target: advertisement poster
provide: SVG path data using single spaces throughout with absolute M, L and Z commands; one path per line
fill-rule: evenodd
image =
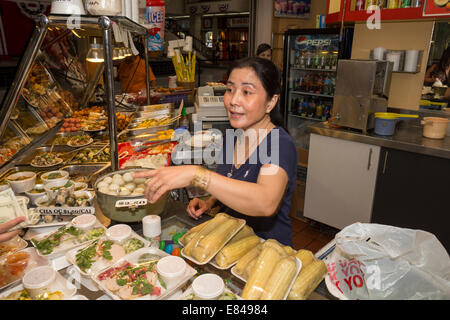
M 449 16 L 450 14 L 450 0 L 425 0 L 423 15 L 424 16 L 445 16 L 445 15 Z
M 311 0 L 274 0 L 274 17 L 300 18 L 309 18 L 310 12 Z

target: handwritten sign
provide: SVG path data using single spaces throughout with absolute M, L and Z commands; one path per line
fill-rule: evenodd
M 147 199 L 145 198 L 141 198 L 139 199 L 128 199 L 118 200 L 115 205 L 116 208 L 121 208 L 126 207 L 135 208 L 141 206 L 143 206 L 147 204 Z
M 38 206 L 37 211 L 40 215 L 73 215 L 90 214 L 94 214 L 95 212 L 95 208 L 93 207 L 39 207 Z

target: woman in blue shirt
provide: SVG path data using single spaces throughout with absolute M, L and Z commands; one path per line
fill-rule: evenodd
M 227 88 L 224 97 L 224 103 L 231 126 L 242 134 L 231 135 L 234 140 L 225 135 L 223 151 L 223 163 L 219 164 L 216 173 L 197 166 L 174 166 L 135 174 L 135 177 L 150 177 L 146 190 L 146 196 L 152 204 L 169 190 L 186 187 L 192 184 L 203 188 L 212 196 L 207 200 L 193 199 L 188 206 L 187 211 L 190 216 L 196 219 L 218 203 L 221 207 L 221 211 L 237 217 L 246 219 L 248 225 L 252 227 L 257 235 L 265 239 L 275 239 L 283 244 L 292 246 L 292 229 L 289 217 L 290 204 L 296 181 L 297 153 L 295 143 L 282 126 L 282 119 L 278 106 L 280 91 L 280 75 L 276 67 L 271 61 L 260 58 L 246 58 L 234 62 L 230 67 L 228 74 Z

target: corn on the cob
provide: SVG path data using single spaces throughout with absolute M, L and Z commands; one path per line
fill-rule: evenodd
M 315 259 L 314 255 L 311 251 L 303 249 L 301 249 L 296 253 L 296 257 L 300 259 L 302 263 L 302 269 L 306 267 L 308 264 L 312 263 Z
M 209 233 L 198 242 L 198 245 L 191 250 L 191 256 L 199 262 L 203 262 L 207 260 L 217 253 L 218 250 L 228 241 L 231 234 L 237 230 L 240 226 L 240 221 L 234 218 L 230 218 L 223 223 L 214 230 Z
M 288 255 L 287 253 L 281 244 L 276 240 L 272 239 L 268 239 L 263 243 L 263 247 L 271 247 L 278 251 L 281 257 L 285 257 Z
M 209 220 L 207 224 L 199 231 L 198 231 L 192 239 L 192 240 L 188 242 L 183 250 L 184 254 L 190 256 L 191 256 L 191 252 L 193 248 L 195 248 L 202 239 L 211 232 L 216 229 L 221 225 L 223 225 L 229 218 L 229 216 L 225 214 L 220 214 L 219 212 L 213 219 Z
M 255 235 L 253 230 L 250 226 L 246 225 L 244 225 L 244 226 L 236 235 L 231 238 L 227 245 L 238 241 L 242 239 L 250 236 Z
M 255 235 L 252 235 L 239 240 L 232 243 L 228 243 L 225 247 L 220 250 L 215 257 L 215 260 L 218 265 L 223 268 L 235 262 L 249 251 L 260 243 L 259 237 Z
M 243 278 L 247 280 L 252 273 L 253 269 L 256 264 L 257 259 L 252 260 L 254 261 L 250 261 L 250 262 L 245 269 L 243 276 Z
M 317 287 L 323 279 L 327 273 L 327 268 L 325 264 L 322 260 L 316 260 L 308 264 L 304 269 L 302 266 L 300 273 L 294 283 L 288 296 L 288 300 L 306 300 L 309 296 Z
M 296 253 L 296 252 L 292 247 L 285 245 L 287 246 L 283 246 L 283 248 L 285 251 L 289 256 L 297 254 Z
M 284 298 L 295 276 L 297 271 L 296 258 L 292 255 L 281 259 L 276 265 L 264 289 L 265 289 L 261 296 L 261 300 L 280 300 Z
M 201 224 L 194 227 L 189 230 L 179 239 L 179 243 L 184 246 L 186 246 L 189 241 L 192 240 L 195 235 L 196 234 L 211 220 L 207 220 L 209 221 L 206 221 Z
M 262 244 L 260 243 L 255 247 L 248 252 L 241 258 L 240 258 L 236 264 L 233 269 L 234 272 L 240 276 L 245 278 L 246 280 L 249 276 L 245 276 L 245 271 L 247 267 L 252 261 L 256 261 L 256 260 L 260 254 L 262 249 Z
M 248 279 L 246 284 L 242 292 L 242 298 L 248 300 L 258 300 L 262 294 L 266 284 L 272 273 L 276 265 L 280 259 L 280 255 L 278 251 L 272 247 L 266 245 L 259 256 L 251 274 Z

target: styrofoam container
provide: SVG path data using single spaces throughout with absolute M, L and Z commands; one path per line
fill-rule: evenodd
M 41 179 L 44 185 L 45 185 L 52 182 L 58 182 L 62 184 L 63 186 L 69 179 L 69 172 L 62 170 L 57 170 L 53 171 L 47 172 L 41 175 Z M 57 173 L 61 174 L 62 177 L 59 178 L 49 179 L 49 176 L 52 174 L 57 174 Z
M 46 292 L 52 292 L 52 285 L 55 280 L 56 276 L 56 271 L 50 266 L 41 266 L 33 269 L 24 275 L 22 282 L 24 287 L 32 298 L 35 299 L 37 296 Z
M 25 171 L 23 172 L 18 172 L 8 176 L 6 179 L 8 183 L 12 189 L 15 193 L 23 193 L 26 191 L 30 191 L 34 188 L 36 180 L 36 173 L 34 172 L 29 171 Z M 26 179 L 18 181 L 13 181 L 9 179 L 14 179 L 20 177 L 23 176 L 27 177 Z
M 193 291 L 196 297 L 203 299 L 210 300 L 217 299 L 223 292 L 225 287 L 223 279 L 219 276 L 211 273 L 207 273 L 199 276 L 193 281 L 192 286 Z
M 85 15 L 86 13 L 83 5 L 83 1 L 81 0 L 53 0 L 51 6 L 51 14 L 74 14 Z
M 91 214 L 82 214 L 72 219 L 72 224 L 76 227 L 81 229 L 84 230 L 91 228 L 96 222 L 97 221 L 95 215 Z
M 111 240 L 115 241 L 122 242 L 126 240 L 131 236 L 132 232 L 132 230 L 130 226 L 125 224 L 117 224 L 107 229 L 106 234 L 107 237 Z
M 177 284 L 183 276 L 185 272 L 186 268 L 186 263 L 184 259 L 177 256 L 166 256 L 158 261 L 157 266 L 156 264 L 157 271 L 166 283 L 167 287 L 171 287 Z
M 36 184 L 32 190 L 28 191 L 25 192 L 25 193 L 30 199 L 32 204 L 35 205 L 36 205 L 36 200 L 41 197 L 47 194 L 43 188 L 43 184 Z M 43 192 L 37 193 L 32 193 L 33 189 L 42 190 L 43 190 Z

